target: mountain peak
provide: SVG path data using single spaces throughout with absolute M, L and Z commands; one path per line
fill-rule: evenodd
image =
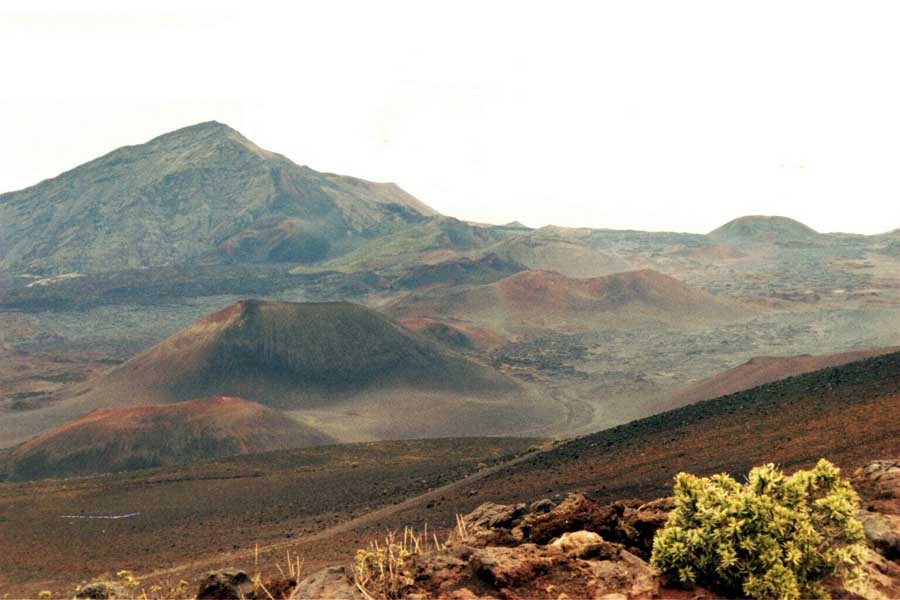
M 0 195 L 0 268 L 20 272 L 56 274 L 72 272 L 87 273 L 187 263 L 200 258 L 261 262 L 314 264 L 349 252 L 373 239 L 434 216 L 438 213 L 398 187 L 313 170 L 260 147 L 229 126 L 217 121 L 206 121 L 168 132 L 143 144 L 125 146 L 30 188 Z
M 738 241 L 762 241 L 781 242 L 813 239 L 821 234 L 799 221 L 784 216 L 754 215 L 749 215 L 734 219 L 711 232 L 707 235 L 715 239 Z

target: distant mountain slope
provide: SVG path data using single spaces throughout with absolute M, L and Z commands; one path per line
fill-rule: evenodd
M 388 307 L 389 312 L 402 318 L 419 317 L 449 317 L 494 325 L 508 329 L 518 327 L 572 327 L 583 329 L 598 326 L 616 327 L 665 323 L 674 326 L 744 318 L 755 314 L 756 309 L 732 300 L 718 297 L 691 287 L 653 270 L 641 270 L 588 279 L 574 279 L 554 272 L 524 271 L 489 284 L 461 289 L 435 289 L 411 294 L 396 301 Z
M 157 405 L 115 409 L 101 409 L 45 433 L 21 445 L 12 452 L 8 462 L 9 478 L 15 480 L 70 476 L 184 464 L 197 460 L 333 443 L 331 438 L 280 413 L 256 403 L 229 397 L 212 397 L 168 405 Z
M 811 228 L 795 220 L 780 216 L 764 216 L 754 215 L 736 218 L 716 229 L 708 234 L 713 240 L 738 242 L 743 241 L 787 242 L 795 241 L 806 241 L 814 239 L 822 235 Z
M 307 263 L 338 255 L 407 223 L 422 220 L 437 213 L 393 184 L 382 184 L 315 171 L 259 147 L 228 126 L 209 121 L 162 135 L 144 144 L 122 148 L 27 189 L 0 195 L 0 268 L 41 273 L 94 272 L 170 264 L 216 252 L 241 260 Z
M 500 241 L 488 247 L 487 251 L 498 255 L 506 259 L 520 263 L 533 270 L 542 270 L 558 272 L 567 276 L 582 278 L 602 276 L 635 268 L 630 262 L 616 254 L 606 243 L 597 243 L 596 237 L 597 231 L 584 229 L 571 229 L 548 226 L 540 229 L 520 232 L 516 235 Z
M 44 409 L 6 416 L 0 423 L 0 446 L 40 432 L 99 408 L 171 403 L 207 396 L 236 396 L 289 412 L 295 418 L 342 441 L 527 432 L 560 418 L 551 401 L 534 396 L 516 381 L 466 357 L 424 335 L 413 332 L 373 310 L 347 303 L 294 303 L 249 301 L 238 302 L 197 322 L 95 380 L 71 387 L 66 398 Z
M 802 374 L 861 360 L 866 358 L 900 351 L 899 347 L 890 347 L 825 355 L 765 356 L 754 358 L 739 366 L 701 381 L 674 395 L 670 405 L 680 406 L 727 395 L 753 388 L 775 381 Z
M 459 253 L 484 246 L 510 234 L 501 228 L 495 228 L 470 224 L 451 217 L 440 216 L 405 226 L 390 234 L 373 240 L 345 255 L 327 262 L 323 267 L 337 270 L 348 271 L 422 265 L 455 258 Z

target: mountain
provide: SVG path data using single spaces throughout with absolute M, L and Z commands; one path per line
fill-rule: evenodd
M 0 268 L 46 274 L 97 272 L 173 264 L 206 256 L 226 257 L 234 260 L 312 263 L 345 253 L 371 239 L 437 214 L 394 184 L 382 184 L 312 170 L 259 147 L 233 129 L 218 122 L 206 122 L 174 131 L 137 146 L 126 146 L 27 189 L 0 195 Z
M 662 323 L 675 326 L 745 318 L 756 313 L 757 309 L 729 299 L 717 297 L 652 270 L 641 270 L 588 279 L 574 279 L 555 272 L 537 271 L 524 271 L 486 285 L 449 289 L 437 288 L 409 294 L 388 305 L 387 310 L 400 318 L 423 317 L 459 319 L 508 330 L 524 327 L 586 329 L 599 326 L 610 327 L 651 326 Z
M 715 240 L 726 242 L 783 242 L 810 241 L 822 235 L 811 228 L 795 220 L 781 216 L 764 216 L 754 215 L 740 217 L 729 222 L 716 229 L 707 235 Z
M 455 391 L 504 389 L 514 387 L 511 382 L 493 372 L 409 331 L 372 310 L 349 303 L 301 303 L 248 301 L 240 302 L 205 318 L 124 364 L 109 374 L 107 382 L 125 381 L 134 395 L 142 394 L 165 401 L 176 401 L 206 395 L 235 394 L 282 408 L 291 408 L 320 403 L 364 391 L 397 387 Z
M 727 395 L 753 388 L 772 382 L 807 373 L 858 361 L 866 358 L 900 351 L 896 346 L 826 355 L 762 356 L 753 358 L 739 366 L 696 383 L 674 395 L 669 406 L 680 406 Z
M 207 396 L 237 396 L 288 412 L 293 417 L 342 441 L 523 432 L 557 418 L 551 402 L 535 397 L 514 380 L 461 355 L 450 348 L 407 329 L 371 309 L 347 303 L 292 303 L 246 300 L 200 320 L 100 377 L 69 389 L 68 397 L 44 409 L 9 415 L 0 423 L 0 446 L 28 433 L 35 434 L 96 409 L 171 403 Z
M 198 460 L 332 443 L 330 437 L 257 403 L 230 397 L 211 397 L 173 404 L 97 410 L 45 433 L 17 447 L 11 454 L 8 462 L 9 478 L 15 480 L 71 476 L 184 464 Z

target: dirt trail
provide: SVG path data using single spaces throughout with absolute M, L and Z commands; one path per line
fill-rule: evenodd
M 219 568 L 253 561 L 256 555 L 268 554 L 284 550 L 294 550 L 298 547 L 328 540 L 357 529 L 364 528 L 385 521 L 388 517 L 434 500 L 450 491 L 469 485 L 534 456 L 529 452 L 505 462 L 488 467 L 466 477 L 395 504 L 387 505 L 360 516 L 320 531 L 314 534 L 275 543 L 218 554 L 212 557 L 187 562 L 176 566 L 147 573 L 139 577 L 140 582 L 149 582 L 169 579 L 180 574 Z

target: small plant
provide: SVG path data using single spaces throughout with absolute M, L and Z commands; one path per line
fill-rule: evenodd
M 675 507 L 666 525 L 654 538 L 651 563 L 662 571 L 672 573 L 683 583 L 700 584 L 725 594 L 790 600 L 801 598 L 828 598 L 821 580 L 832 575 L 851 583 L 863 576 L 859 566 L 864 550 L 862 525 L 855 517 L 858 507 L 858 497 L 850 484 L 840 477 L 840 469 L 822 458 L 813 470 L 802 470 L 787 476 L 770 464 L 752 469 L 744 486 L 724 473 L 706 479 L 685 473 L 678 473 L 675 483 Z
M 353 570 L 355 585 L 368 600 L 384 599 L 391 600 L 405 597 L 406 592 L 416 583 L 411 571 L 417 555 L 432 549 L 437 550 L 443 547 L 434 533 L 429 539 L 427 524 L 423 533 L 419 534 L 409 527 L 405 528 L 401 537 L 395 532 L 389 532 L 382 543 L 375 541 L 371 542 L 368 548 L 358 550 Z
M 455 534 L 457 539 L 461 542 L 465 542 L 469 541 L 470 537 L 470 533 L 468 529 L 468 525 L 465 520 L 463 516 L 457 513 L 456 516 L 456 523 Z

